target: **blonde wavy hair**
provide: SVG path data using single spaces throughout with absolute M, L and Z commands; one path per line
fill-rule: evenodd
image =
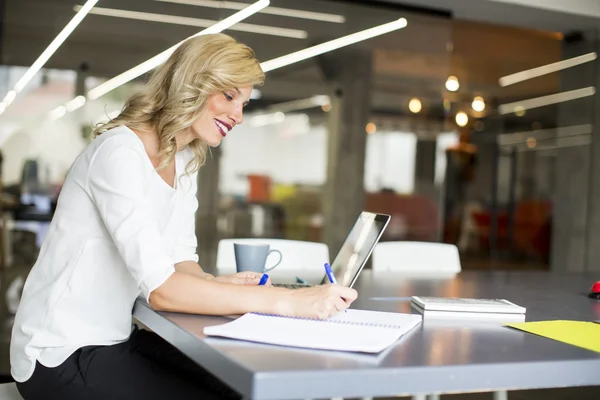
M 224 91 L 236 87 L 262 85 L 264 81 L 264 73 L 252 49 L 225 34 L 212 34 L 189 38 L 180 45 L 164 64 L 155 69 L 142 91 L 129 98 L 120 114 L 109 122 L 96 125 L 93 130 L 94 137 L 123 124 L 132 129 L 144 130 L 150 128 L 157 131 L 159 139 L 159 153 L 160 163 L 157 169 L 165 168 L 174 157 L 177 151 L 176 138 L 177 133 L 188 129 L 204 110 L 209 96 L 215 92 Z M 198 138 L 189 144 L 195 156 L 186 169 L 189 173 L 197 171 L 205 161 L 208 145 Z

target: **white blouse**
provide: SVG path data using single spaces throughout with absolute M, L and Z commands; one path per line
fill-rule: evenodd
M 89 345 L 110 345 L 126 341 L 131 333 L 132 309 L 135 300 L 141 293 L 147 300 L 151 292 L 167 280 L 174 271 L 174 264 L 188 260 L 197 261 L 194 216 L 198 203 L 196 197 L 196 174 L 186 174 L 186 166 L 194 157 L 189 147 L 176 154 L 176 188 L 168 185 L 155 170 L 140 139 L 129 128 L 122 126 L 108 131 L 96 138 L 77 158 L 70 169 L 61 192 L 55 214 L 37 260 L 26 281 L 14 323 L 10 348 L 11 374 L 18 383 L 28 380 L 34 371 L 36 360 L 46 367 L 57 367 L 78 348 Z

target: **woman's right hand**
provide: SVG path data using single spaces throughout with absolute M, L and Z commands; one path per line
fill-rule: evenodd
M 334 284 L 326 284 L 314 286 L 307 288 L 293 289 L 289 289 L 281 299 L 279 314 L 287 316 L 309 318 L 325 319 L 335 314 L 348 308 L 357 297 L 357 291 L 351 288 Z

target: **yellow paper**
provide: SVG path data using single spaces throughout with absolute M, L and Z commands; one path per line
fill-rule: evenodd
M 534 322 L 514 323 L 506 324 L 507 326 L 552 339 L 590 350 L 600 352 L 600 323 L 563 320 L 556 320 L 554 321 L 544 321 Z

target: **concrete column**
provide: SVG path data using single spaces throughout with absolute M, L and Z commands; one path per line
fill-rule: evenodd
M 586 124 L 593 124 L 593 145 L 565 147 L 558 148 L 555 160 L 554 193 L 552 225 L 551 269 L 559 271 L 575 271 L 600 270 L 600 249 L 597 248 L 600 243 L 600 209 L 598 205 L 600 198 L 600 184 L 596 170 L 600 167 L 600 111 L 597 107 L 596 96 L 560 103 L 558 109 L 558 126 L 563 127 Z M 599 81 L 597 60 L 561 72 L 561 91 L 573 90 L 597 85 Z M 563 45 L 563 60 L 595 51 L 595 36 L 584 37 L 580 40 L 566 41 Z
M 590 159 L 588 182 L 588 204 L 587 227 L 587 246 L 586 271 L 600 271 L 600 165 L 600 100 L 598 91 L 600 90 L 600 62 L 596 60 L 588 66 L 594 73 L 589 86 L 595 86 L 596 90 L 596 94 L 592 97 L 588 97 L 588 104 L 591 109 L 591 114 L 588 120 L 593 125 L 592 140 L 590 146 L 585 146 L 588 150 L 588 156 Z M 593 45 L 588 44 L 597 54 L 600 50 L 600 46 L 598 33 L 589 41 L 593 40 Z
M 520 199 L 529 200 L 535 197 L 537 193 L 537 176 L 536 172 L 537 154 L 533 151 L 526 151 L 518 153 L 517 158 L 517 194 L 517 198 Z
M 323 240 L 327 244 L 332 255 L 336 254 L 352 225 L 364 207 L 365 193 L 363 188 L 366 140 L 365 126 L 368 122 L 371 98 L 372 56 L 371 52 L 340 50 L 336 55 L 334 92 L 331 96 L 332 108 L 329 114 L 328 129 L 328 152 L 327 179 L 324 190 L 323 204 L 324 224 Z
M 436 144 L 436 140 L 428 140 L 418 139 L 416 147 L 415 174 L 415 186 L 416 192 L 420 193 L 420 188 L 424 188 L 428 190 L 433 187 L 435 174 Z
M 86 72 L 87 68 L 81 68 L 81 66 L 76 75 L 75 90 L 75 96 L 85 96 L 87 91 L 86 84 L 86 80 L 87 74 Z M 87 122 L 80 122 L 80 131 L 83 139 L 89 142 L 92 140 L 92 126 Z M 82 107 L 74 111 L 79 121 L 85 121 L 85 107 Z
M 198 187 L 197 191 L 198 201 L 198 209 L 196 213 L 196 235 L 198 243 L 198 248 L 199 262 L 205 272 L 216 273 L 216 256 L 218 241 L 219 240 L 217 226 L 218 209 L 220 197 L 219 188 L 220 164 L 221 156 L 222 152 L 220 147 L 212 148 L 208 156 L 206 162 L 200 169 L 198 175 Z

